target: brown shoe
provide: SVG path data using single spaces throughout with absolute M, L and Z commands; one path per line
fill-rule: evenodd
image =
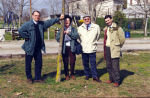
M 114 83 L 113 86 L 115 87 L 119 87 L 119 83 Z
M 76 77 L 73 75 L 71 75 L 71 78 L 74 80 L 76 80 Z
M 65 80 L 69 80 L 69 76 L 66 76 Z
M 102 81 L 97 77 L 95 78 L 93 78 L 94 83 L 95 82 L 97 82 L 101 83 Z
M 44 81 L 40 79 L 41 80 L 34 80 L 34 82 L 39 83 L 44 83 Z
M 32 84 L 33 82 L 33 80 L 31 79 L 27 79 L 27 83 Z
M 109 80 L 104 83 L 110 84 L 113 82 L 110 80 Z

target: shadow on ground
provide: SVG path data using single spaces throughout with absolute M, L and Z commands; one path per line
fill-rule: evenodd
M 129 76 L 131 75 L 135 75 L 133 74 L 135 73 L 127 70 L 121 70 L 120 73 L 120 84 L 122 84 L 123 80 Z
M 120 73 L 120 77 L 121 75 L 120 80 L 120 84 L 122 84 L 123 80 L 129 76 L 131 75 L 135 75 L 133 74 L 135 73 L 127 70 L 121 70 Z M 55 72 L 51 72 L 43 75 L 43 77 L 42 77 L 44 80 L 48 78 L 49 77 L 53 78 L 56 77 L 56 70 Z M 103 75 L 107 73 L 107 71 L 106 67 L 105 67 L 101 69 L 97 69 L 99 79 L 102 75 Z M 78 77 L 84 76 L 84 70 L 77 70 L 79 69 L 75 70 L 75 76 Z M 102 58 L 97 62 L 96 66 L 97 64 L 97 66 L 104 61 L 104 58 Z M 64 72 L 65 71 L 61 70 L 61 74 L 64 74 Z M 62 78 L 61 81 L 64 81 L 65 79 L 66 78 Z M 91 73 L 90 76 L 91 77 L 92 77 Z
M 11 65 L 7 64 L 5 65 L 0 67 L 0 73 L 6 72 L 5 71 L 10 69 L 11 68 L 15 66 L 14 64 L 9 64 Z
M 50 77 L 52 78 L 56 77 L 56 73 L 58 72 L 55 71 L 53 72 L 51 72 L 43 75 L 42 78 L 44 80 L 45 80 Z M 61 74 L 64 74 L 64 72 L 65 71 L 61 70 Z M 61 81 L 64 81 L 65 79 L 66 78 L 61 78 Z

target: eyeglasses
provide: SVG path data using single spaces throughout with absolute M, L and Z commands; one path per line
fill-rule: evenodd
M 88 18 L 83 20 L 87 21 L 85 20 L 90 20 L 90 18 Z

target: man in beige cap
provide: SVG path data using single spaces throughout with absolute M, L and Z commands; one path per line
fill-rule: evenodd
M 84 67 L 84 73 L 86 77 L 84 78 L 87 80 L 89 80 L 90 74 L 89 62 L 90 62 L 91 68 L 91 70 L 93 81 L 100 82 L 101 82 L 101 79 L 100 81 L 97 73 L 96 60 L 97 43 L 98 39 L 99 41 L 100 35 L 100 27 L 98 25 L 91 22 L 91 18 L 90 15 L 86 15 L 83 17 L 84 23 L 78 28 L 78 32 L 80 37 L 83 54 L 82 52 L 82 59 Z

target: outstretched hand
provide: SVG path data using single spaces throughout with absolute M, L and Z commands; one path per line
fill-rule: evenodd
M 60 20 L 63 20 L 64 19 L 64 15 L 62 14 L 61 13 Z

